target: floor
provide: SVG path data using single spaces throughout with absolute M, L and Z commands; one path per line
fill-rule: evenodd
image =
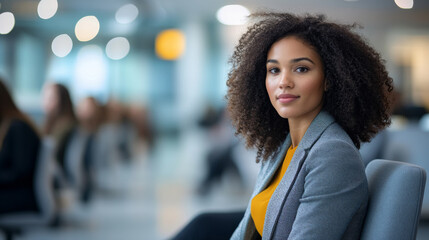
M 130 163 L 120 163 L 104 177 L 104 189 L 98 191 L 91 202 L 87 205 L 72 203 L 65 215 L 65 224 L 58 228 L 37 227 L 28 229 L 15 239 L 20 240 L 112 240 L 117 239 L 138 240 L 148 240 L 167 239 L 172 236 L 188 222 L 192 217 L 201 212 L 212 211 L 226 211 L 244 208 L 249 198 L 252 184 L 244 185 L 238 183 L 233 175 L 227 175 L 208 195 L 200 196 L 195 191 L 202 176 L 204 165 L 202 159 L 205 152 L 203 147 L 195 148 L 196 144 L 200 144 L 204 137 L 199 131 L 176 138 L 167 137 L 159 140 L 153 153 L 150 157 L 143 153 L 139 154 Z M 422 223 L 418 233 L 418 240 L 429 240 L 429 223 Z M 251 177 L 247 177 L 248 181 L 253 181 Z

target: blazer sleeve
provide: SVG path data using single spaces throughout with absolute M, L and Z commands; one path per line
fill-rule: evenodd
M 368 189 L 366 177 L 363 164 L 358 150 L 350 143 L 338 140 L 331 140 L 322 144 L 317 144 L 310 150 L 303 166 L 306 173 L 305 177 L 304 190 L 293 226 L 289 238 L 294 240 L 309 239 L 328 240 L 337 239 L 341 239 L 353 217 L 364 204 L 365 206 L 368 198 Z
M 15 120 L 11 124 L 7 133 L 4 139 L 2 148 L 0 154 L 0 177 L 0 186 L 11 186 L 16 184 L 19 185 L 20 183 L 33 176 L 34 169 L 37 158 L 40 145 L 40 139 L 30 126 L 23 122 Z

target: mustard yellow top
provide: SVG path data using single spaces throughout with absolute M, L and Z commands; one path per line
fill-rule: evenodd
M 258 194 L 252 199 L 251 204 L 251 215 L 255 225 L 256 229 L 261 237 L 263 232 L 265 217 L 268 205 L 272 195 L 279 184 L 285 173 L 289 165 L 297 147 L 292 148 L 292 144 L 287 152 L 284 160 L 281 167 L 277 172 L 275 176 L 267 188 Z

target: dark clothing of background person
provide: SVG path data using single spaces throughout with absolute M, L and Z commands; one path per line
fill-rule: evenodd
M 57 144 L 57 146 L 55 154 L 55 158 L 63 172 L 64 176 L 69 180 L 72 179 L 72 175 L 71 170 L 66 167 L 66 153 L 74 133 L 75 133 L 76 129 L 75 125 L 70 125 L 68 129 L 64 130 L 63 134 L 56 138 Z M 55 185 L 59 185 L 55 187 L 59 187 L 60 183 L 56 182 Z M 59 181 L 58 178 L 56 181 Z
M 177 235 L 172 238 L 172 240 L 197 240 L 201 239 L 208 240 L 229 240 L 235 229 L 239 224 L 244 215 L 244 211 L 235 211 L 237 212 L 215 213 L 205 213 L 201 214 L 196 217 L 181 230 Z
M 40 146 L 40 138 L 32 128 L 26 122 L 19 120 L 11 120 L 0 147 L 0 214 L 14 212 L 33 211 L 37 212 L 39 210 L 36 202 L 33 185 L 34 185 L 34 174 Z

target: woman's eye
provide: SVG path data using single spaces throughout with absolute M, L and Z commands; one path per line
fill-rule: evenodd
M 307 72 L 309 69 L 306 67 L 298 67 L 298 69 L 297 67 L 295 71 L 301 73 Z
M 268 71 L 273 74 L 275 74 L 279 72 L 279 69 L 277 68 L 270 68 Z

